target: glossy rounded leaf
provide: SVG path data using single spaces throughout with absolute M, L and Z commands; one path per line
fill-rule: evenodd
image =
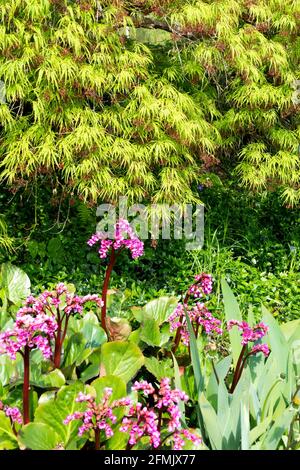
M 102 346 L 101 363 L 101 375 L 114 375 L 122 379 L 126 383 L 133 378 L 144 363 L 144 357 L 140 349 L 133 343 L 116 341 L 107 343 Z
M 21 430 L 19 438 L 22 444 L 26 446 L 27 449 L 36 450 L 53 450 L 59 445 L 60 441 L 59 437 L 56 433 L 51 426 L 43 423 L 30 423 L 25 426 Z

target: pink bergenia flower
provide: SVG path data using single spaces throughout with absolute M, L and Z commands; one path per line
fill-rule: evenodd
M 79 296 L 71 292 L 69 292 L 67 286 L 60 282 L 53 291 L 45 291 L 37 297 L 31 295 L 26 299 L 25 306 L 18 311 L 23 314 L 28 313 L 29 315 L 43 313 L 49 313 L 54 316 L 59 309 L 61 318 L 65 314 L 69 316 L 77 313 L 82 314 L 85 303 L 91 302 L 95 303 L 100 309 L 103 305 L 103 301 L 99 296 L 95 294 L 83 296 Z
M 190 287 L 188 291 L 190 295 L 192 295 L 196 298 L 200 298 L 204 295 L 203 294 L 207 295 L 211 293 L 213 284 L 211 275 L 206 273 L 202 273 L 200 274 L 195 276 L 195 280 L 196 282 Z
M 144 244 L 137 236 L 134 232 L 128 221 L 123 219 L 119 219 L 119 220 L 115 225 L 113 240 L 108 239 L 106 233 L 98 232 L 89 239 L 87 243 L 91 247 L 100 241 L 99 255 L 102 259 L 106 258 L 111 247 L 118 251 L 120 248 L 125 247 L 129 249 L 131 253 L 133 260 L 143 255 L 144 251 Z
M 107 388 L 104 391 L 104 396 L 100 404 L 96 404 L 95 398 L 88 394 L 84 394 L 80 392 L 76 400 L 78 402 L 84 402 L 88 405 L 84 412 L 77 411 L 72 414 L 68 415 L 64 421 L 65 425 L 74 420 L 78 420 L 82 421 L 82 425 L 79 428 L 78 435 L 81 436 L 85 433 L 91 430 L 103 430 L 107 439 L 108 439 L 114 435 L 111 425 L 116 423 L 117 419 L 113 412 L 115 408 L 131 405 L 131 401 L 128 397 L 116 400 L 109 404 L 113 389 Z
M 221 321 L 213 316 L 206 307 L 203 303 L 198 303 L 194 306 L 190 308 L 187 304 L 185 307 L 190 320 L 193 327 L 197 331 L 200 325 L 202 327 L 206 334 L 211 334 L 215 333 L 222 336 L 223 331 L 221 327 Z M 173 313 L 169 316 L 170 328 L 171 332 L 176 330 L 180 327 L 180 333 L 183 344 L 187 346 L 189 345 L 189 333 L 186 320 L 186 316 L 184 311 L 184 307 L 182 304 L 178 304 Z
M 152 447 L 155 448 L 159 447 L 160 443 L 160 433 L 158 427 L 157 416 L 153 409 L 145 407 L 139 402 L 138 402 L 130 407 L 126 417 L 123 420 L 119 431 L 129 433 L 129 444 L 133 446 L 144 436 L 149 436 Z
M 267 333 L 269 329 L 267 325 L 262 322 L 259 323 L 252 328 L 250 326 L 247 322 L 243 321 L 233 320 L 229 320 L 227 323 L 227 329 L 230 331 L 236 325 L 242 334 L 242 339 L 241 344 L 244 346 L 252 342 L 252 343 L 257 341 L 264 337 Z M 253 346 L 249 354 L 255 354 L 261 352 L 267 357 L 270 352 L 269 348 L 267 344 L 263 343 L 264 344 L 258 344 Z
M 250 352 L 250 354 L 257 354 L 258 352 L 262 352 L 266 358 L 270 354 L 270 350 L 268 345 L 264 343 L 265 344 L 260 344 L 253 346 Z
M 9 407 L 8 405 L 4 405 L 1 400 L 0 403 L 0 410 L 3 410 L 6 416 L 10 418 L 12 424 L 17 423 L 21 425 L 23 422 L 22 414 L 21 414 L 20 410 L 16 407 Z
M 142 392 L 147 398 L 150 394 L 154 403 L 152 407 L 146 406 L 139 402 L 131 406 L 127 414 L 123 419 L 120 431 L 129 433 L 129 445 L 134 446 L 144 436 L 149 436 L 150 445 L 154 448 L 158 448 L 161 443 L 160 429 L 163 421 L 169 432 L 173 432 L 174 449 L 182 449 L 185 442 L 182 437 L 195 443 L 201 442 L 201 438 L 186 430 L 181 429 L 181 413 L 179 407 L 180 401 L 186 402 L 189 398 L 185 393 L 177 389 L 171 389 L 169 378 L 162 378 L 157 392 L 151 383 L 145 381 L 137 382 L 133 385 L 132 390 Z
M 201 445 L 202 441 L 201 437 L 195 433 L 194 433 L 187 429 L 182 429 L 178 431 L 175 431 L 173 435 L 172 436 L 173 442 L 174 440 L 173 450 L 182 450 L 185 444 L 185 440 L 187 440 L 191 441 L 194 445 L 198 447 Z
M 51 355 L 50 340 L 54 338 L 54 334 L 57 328 L 57 322 L 54 318 L 40 312 L 36 315 L 24 313 L 24 307 L 16 314 L 16 321 L 12 329 L 10 329 L 0 334 L 0 352 L 8 354 L 12 360 L 16 360 L 16 353 L 21 352 L 26 345 L 31 349 L 38 348 L 46 359 L 49 359 Z

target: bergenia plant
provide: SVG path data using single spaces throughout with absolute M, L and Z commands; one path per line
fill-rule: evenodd
M 100 244 L 98 252 L 101 259 L 109 258 L 109 260 L 105 275 L 102 292 L 102 296 L 103 304 L 101 314 L 101 325 L 108 335 L 106 321 L 107 299 L 107 291 L 108 291 L 111 274 L 117 258 L 121 251 L 126 247 L 131 253 L 132 258 L 135 259 L 143 255 L 144 251 L 144 244 L 135 233 L 127 220 L 119 219 L 117 223 L 115 224 L 113 238 L 109 239 L 107 233 L 101 232 L 95 233 L 87 242 L 89 246 L 92 246 L 99 242 Z
M 259 323 L 252 328 L 250 326 L 246 321 L 229 320 L 227 323 L 227 329 L 230 330 L 235 326 L 240 330 L 242 335 L 242 339 L 241 343 L 242 347 L 237 363 L 234 374 L 233 379 L 230 390 L 231 393 L 233 393 L 240 379 L 248 358 L 252 356 L 261 352 L 267 358 L 270 352 L 268 345 L 264 343 L 260 343 L 249 346 L 250 343 L 255 343 L 263 338 L 267 333 L 269 329 L 267 325 L 262 322 Z
M 102 299 L 95 294 L 83 296 L 79 296 L 69 291 L 66 285 L 60 282 L 53 291 L 45 291 L 40 295 L 38 297 L 30 296 L 26 299 L 25 306 L 19 311 L 34 316 L 41 314 L 49 315 L 53 318 L 55 318 L 57 327 L 53 334 L 54 340 L 54 351 L 52 355 L 50 350 L 49 353 L 49 357 L 53 362 L 56 368 L 60 367 L 61 361 L 62 349 L 66 334 L 69 320 L 72 315 L 82 314 L 83 312 L 84 305 L 90 302 L 95 303 L 98 308 L 102 307 L 103 303 Z
M 106 440 L 115 435 L 111 425 L 117 424 L 117 417 L 114 412 L 118 409 L 126 407 L 126 413 L 117 429 L 122 432 L 129 434 L 127 450 L 133 449 L 143 438 L 148 438 L 148 445 L 152 448 L 156 449 L 164 444 L 171 446 L 175 450 L 182 450 L 187 440 L 199 447 L 202 441 L 200 436 L 188 429 L 183 429 L 181 423 L 181 413 L 179 409 L 180 401 L 187 402 L 189 398 L 184 392 L 176 389 L 171 389 L 169 378 L 162 379 L 158 388 L 144 380 L 136 383 L 132 386 L 132 391 L 137 392 L 141 395 L 137 401 L 133 401 L 130 397 L 126 397 L 110 402 L 113 391 L 109 388 L 104 389 L 104 395 L 99 404 L 95 398 L 89 394 L 79 393 L 76 402 L 86 402 L 86 411 L 76 411 L 65 418 L 64 425 L 74 420 L 80 420 L 82 424 L 79 428 L 77 435 L 81 436 L 92 431 L 95 439 L 95 449 L 99 450 Z M 143 403 L 148 398 L 147 402 Z
M 176 330 L 176 334 L 174 342 L 173 353 L 177 350 L 181 339 L 184 345 L 189 346 L 189 333 L 186 318 L 186 314 L 188 315 L 196 338 L 197 338 L 200 329 L 207 334 L 215 334 L 222 335 L 221 321 L 213 316 L 208 310 L 204 302 L 197 301 L 212 292 L 212 275 L 204 273 L 195 276 L 195 282 L 188 290 L 182 303 L 178 304 L 173 313 L 169 316 L 170 328 L 172 332 Z
M 30 351 L 38 348 L 46 359 L 50 359 L 51 355 L 51 342 L 58 328 L 58 325 L 54 316 L 48 315 L 42 311 L 34 311 L 28 307 L 24 307 L 19 310 L 16 316 L 16 321 L 12 328 L 0 334 L 0 354 L 7 353 L 12 360 L 16 360 L 16 354 L 19 353 L 23 359 L 24 369 L 23 392 L 23 421 L 25 425 L 30 421 L 29 406 L 30 380 Z

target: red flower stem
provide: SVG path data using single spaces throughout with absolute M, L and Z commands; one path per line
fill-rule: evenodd
M 176 333 L 174 341 L 174 345 L 172 349 L 174 355 L 179 345 L 181 337 L 181 327 L 178 327 Z M 185 305 L 186 305 L 190 296 L 189 290 L 185 296 L 183 303 Z M 181 321 L 183 317 L 183 314 L 179 319 L 179 321 Z
M 30 380 L 30 350 L 29 346 L 25 346 L 24 351 L 23 359 L 24 367 L 24 371 L 23 392 L 23 422 L 24 424 L 28 424 L 30 422 L 29 405 Z
M 243 360 L 247 345 L 243 345 L 236 367 L 232 383 L 230 390 L 230 393 L 233 393 L 235 389 L 241 375 L 242 369 L 244 365 Z
M 108 336 L 108 333 L 106 325 L 106 321 L 107 301 L 107 293 L 109 285 L 111 274 L 116 261 L 116 252 L 114 248 L 112 246 L 109 263 L 106 270 L 105 277 L 103 285 L 102 293 L 102 297 L 103 305 L 101 311 L 101 325 L 104 330 Z
M 95 450 L 100 450 L 100 428 L 99 430 L 98 428 L 94 430 L 95 434 Z
M 62 327 L 61 322 L 62 321 L 58 322 L 58 327 L 56 332 L 55 341 L 54 360 L 54 366 L 55 368 L 59 368 L 60 367 L 61 355 L 61 331 Z
M 64 329 L 61 340 L 60 349 L 62 349 L 62 346 L 66 336 L 67 330 L 69 319 L 69 318 L 70 317 L 66 316 Z
M 63 343 L 65 339 L 67 331 L 68 324 L 69 318 L 67 315 L 65 318 L 65 322 L 63 332 L 62 331 L 62 318 L 58 324 L 57 335 L 56 333 L 55 342 L 54 363 L 55 368 L 59 368 L 61 364 L 61 356 Z
M 242 373 L 243 370 L 246 364 L 246 362 L 249 357 L 254 354 L 253 352 L 249 352 L 244 358 L 242 364 L 240 368 L 240 371 L 237 379 L 237 383 L 238 383 L 241 377 Z

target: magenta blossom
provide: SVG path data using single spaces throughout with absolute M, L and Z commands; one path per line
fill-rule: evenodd
M 221 326 L 221 321 L 213 316 L 208 310 L 203 303 L 197 303 L 194 307 L 190 307 L 186 305 L 184 310 L 183 304 L 178 304 L 173 313 L 169 316 L 170 328 L 171 332 L 179 329 L 180 334 L 182 341 L 184 345 L 188 346 L 190 341 L 188 328 L 186 320 L 185 309 L 189 317 L 196 336 L 198 332 L 199 327 L 202 327 L 203 331 L 207 334 L 211 334 L 215 333 L 219 335 L 223 333 Z
M 57 322 L 54 318 L 44 313 L 38 313 L 37 315 L 26 313 L 24 308 L 19 310 L 16 317 L 16 321 L 12 329 L 9 329 L 0 334 L 0 352 L 8 354 L 11 359 L 15 361 L 17 352 L 23 352 L 23 348 L 27 345 L 30 350 L 36 348 L 40 349 L 43 355 L 47 359 L 49 359 L 51 355 L 50 340 L 54 338 L 55 331 L 57 330 Z
M 179 431 L 175 431 L 172 437 L 173 442 L 174 442 L 173 446 L 173 450 L 182 450 L 185 444 L 185 440 L 191 441 L 194 445 L 198 447 L 201 445 L 202 441 L 201 437 L 187 429 L 183 429 Z
M 237 326 L 240 331 L 241 331 L 242 335 L 242 339 L 241 343 L 244 347 L 249 343 L 258 341 L 266 335 L 269 329 L 267 325 L 262 322 L 259 323 L 252 328 L 250 326 L 247 322 L 243 321 L 233 320 L 229 320 L 227 323 L 227 327 L 230 332 L 233 326 Z M 267 357 L 270 352 L 269 348 L 267 344 L 263 343 L 264 344 L 258 344 L 253 346 L 249 354 L 255 354 L 261 352 Z
M 47 328 L 47 321 L 56 321 L 55 334 L 46 335 L 48 339 L 55 339 L 54 355 L 51 352 L 49 342 L 42 336 L 35 339 L 36 345 L 43 353 L 46 358 L 53 357 L 55 367 L 60 367 L 62 346 L 64 341 L 70 316 L 78 314 L 82 314 L 85 304 L 91 302 L 100 308 L 103 306 L 103 300 L 96 294 L 80 296 L 70 292 L 65 284 L 59 282 L 53 291 L 46 290 L 37 297 L 31 295 L 27 298 L 24 306 L 19 310 L 18 315 L 28 318 L 36 318 L 36 322 L 40 318 L 40 330 L 46 333 L 43 328 Z
M 128 221 L 123 219 L 119 219 L 119 221 L 115 225 L 113 240 L 107 239 L 107 234 L 100 232 L 98 232 L 91 237 L 87 242 L 89 246 L 93 246 L 98 242 L 100 242 L 99 255 L 102 259 L 106 258 L 111 247 L 115 249 L 113 250 L 118 250 L 124 247 L 129 249 L 131 253 L 133 260 L 143 255 L 144 251 L 144 244 L 138 237 L 134 232 L 130 225 Z
M 10 418 L 12 424 L 17 423 L 21 425 L 23 422 L 22 414 L 21 414 L 20 410 L 16 407 L 9 407 L 8 405 L 4 405 L 1 400 L 0 403 L 0 410 L 3 410 L 6 416 Z
M 160 443 L 160 433 L 158 427 L 157 416 L 153 409 L 145 407 L 139 402 L 138 402 L 130 407 L 126 417 L 122 419 L 122 424 L 119 431 L 129 433 L 129 445 L 132 446 L 136 445 L 139 440 L 144 436 L 149 436 L 151 446 L 155 448 L 159 447 Z
M 88 394 L 84 394 L 80 392 L 76 400 L 78 402 L 84 402 L 88 406 L 84 412 L 77 411 L 72 414 L 68 415 L 64 421 L 64 425 L 74 420 L 80 420 L 82 424 L 79 428 L 78 435 L 81 436 L 90 430 L 99 431 L 103 430 L 107 439 L 108 439 L 114 435 L 111 425 L 116 423 L 117 419 L 113 412 L 114 409 L 120 407 L 131 405 L 131 400 L 128 398 L 123 398 L 113 401 L 110 405 L 109 403 L 112 393 L 112 389 L 106 387 L 104 391 L 104 396 L 100 404 L 96 404 L 95 398 Z
M 201 438 L 189 431 L 181 428 L 181 413 L 179 407 L 180 401 L 187 402 L 189 398 L 185 393 L 177 389 L 171 389 L 169 378 L 164 378 L 160 380 L 160 385 L 157 392 L 153 386 L 145 380 L 140 382 L 135 382 L 131 390 L 140 392 L 147 397 L 150 395 L 154 403 L 152 407 L 148 405 L 144 405 L 139 401 L 135 404 L 130 406 L 127 414 L 123 419 L 120 431 L 129 433 L 129 439 L 128 443 L 131 448 L 144 436 L 149 436 L 150 445 L 154 448 L 158 448 L 162 444 L 161 433 L 161 428 L 163 424 L 167 427 L 168 431 L 172 433 L 170 437 L 173 442 L 174 450 L 181 450 L 185 442 L 182 438 L 192 441 L 197 445 L 201 443 Z
M 246 345 L 250 342 L 254 342 L 260 339 L 266 335 L 269 329 L 267 325 L 266 325 L 262 322 L 259 323 L 252 328 L 251 328 L 247 322 L 243 321 L 234 320 L 230 320 L 227 322 L 227 326 L 228 330 L 231 330 L 233 326 L 237 326 L 238 328 L 242 333 L 242 345 Z
M 60 282 L 53 291 L 45 291 L 37 297 L 30 296 L 26 299 L 25 306 L 20 311 L 30 314 L 49 313 L 56 316 L 59 313 L 60 318 L 74 314 L 83 312 L 83 308 L 86 303 L 91 302 L 95 303 L 98 307 L 102 307 L 103 303 L 102 299 L 97 295 L 95 294 L 83 296 L 79 296 L 69 291 L 66 285 Z
M 195 276 L 195 280 L 196 282 L 189 288 L 188 293 L 196 298 L 200 298 L 204 295 L 203 294 L 207 295 L 211 293 L 212 291 L 213 284 L 212 280 L 212 276 L 210 274 L 202 273 L 200 274 Z
M 193 305 L 189 305 L 196 300 L 212 292 L 212 276 L 206 273 L 202 273 L 195 276 L 195 282 L 188 290 L 182 303 L 179 303 L 168 319 L 170 323 L 170 332 L 176 331 L 175 341 L 174 342 L 173 353 L 175 352 L 181 340 L 185 346 L 189 346 L 190 340 L 190 336 L 186 318 L 186 314 L 188 316 L 196 338 L 201 330 L 209 335 L 214 334 L 222 335 L 223 331 L 221 327 L 221 321 L 213 316 L 209 311 L 203 302 L 198 302 Z
M 260 344 L 253 346 L 250 352 L 250 354 L 257 354 L 258 352 L 262 352 L 266 358 L 270 354 L 270 350 L 267 344 L 263 343 L 265 344 Z

